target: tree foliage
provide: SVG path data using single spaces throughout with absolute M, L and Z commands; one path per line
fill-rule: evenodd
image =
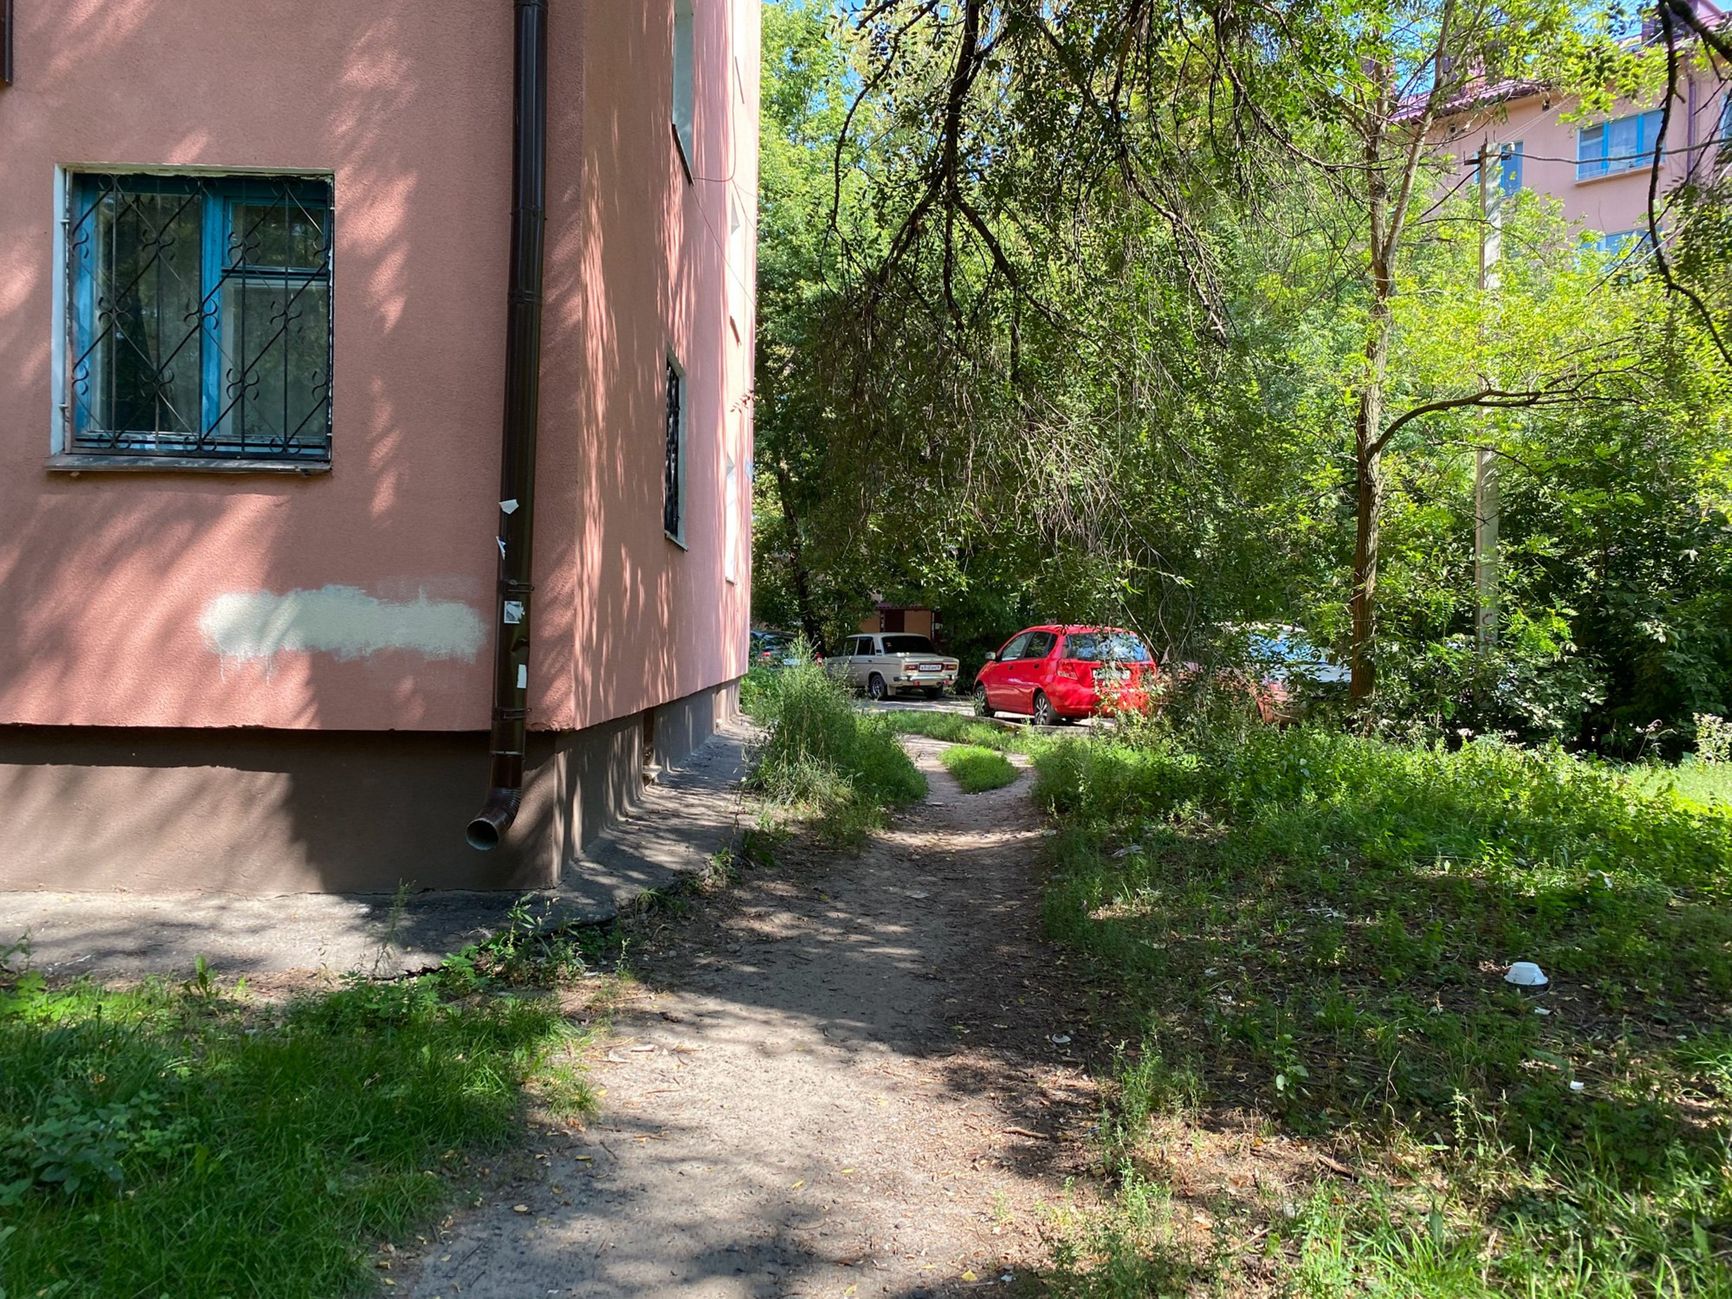
M 819 636 L 853 624 L 876 594 L 936 605 L 957 648 L 977 654 L 1034 617 L 1136 625 L 1162 655 L 1201 660 L 1229 652 L 1244 622 L 1299 622 L 1354 663 L 1366 718 L 1417 718 L 1434 727 L 1496 726 L 1630 748 L 1656 718 L 1668 726 L 1728 706 L 1732 570 L 1727 528 L 1726 395 L 1705 318 L 1652 276 L 1586 253 L 1553 204 L 1526 193 L 1503 215 L 1502 285 L 1479 289 L 1480 203 L 1474 172 L 1423 143 L 1429 126 L 1476 70 L 1623 89 L 1656 72 L 1573 5 L 1330 1 L 1271 8 L 1220 1 L 1079 0 L 1062 8 L 1013 0 L 885 0 L 827 7 L 789 2 L 767 8 L 758 398 L 758 601 L 760 616 Z M 1474 649 L 1472 457 L 1488 447 L 1501 468 L 1507 511 L 1497 652 Z M 1674 244 L 1673 273 L 1713 287 L 1714 250 L 1702 235 Z

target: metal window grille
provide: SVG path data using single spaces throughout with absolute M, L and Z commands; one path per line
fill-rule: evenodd
M 681 434 L 683 377 L 670 357 L 666 366 L 666 417 L 664 451 L 664 532 L 677 539 L 681 536 L 682 514 L 681 487 Z
M 331 314 L 332 202 L 329 181 L 282 177 L 181 177 L 146 175 L 80 175 L 74 178 L 68 219 L 69 353 L 69 452 L 248 460 L 327 461 L 330 454 L 332 343 Z

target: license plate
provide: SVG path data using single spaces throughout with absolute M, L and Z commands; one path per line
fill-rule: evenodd
M 926 672 L 943 672 L 943 665 L 939 663 L 923 663 L 919 665 L 918 670 Z

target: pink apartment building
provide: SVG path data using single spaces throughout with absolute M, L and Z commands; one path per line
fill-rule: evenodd
M 1564 215 L 1604 250 L 1616 252 L 1647 237 L 1650 168 L 1661 137 L 1662 113 L 1658 102 L 1622 102 L 1610 112 L 1582 116 L 1577 100 L 1528 81 L 1472 85 L 1441 119 L 1431 136 L 1442 149 L 1469 166 L 1483 143 L 1499 148 L 1499 175 L 1505 193 L 1525 189 L 1558 198 Z M 1732 124 L 1722 72 L 1692 55 L 1685 62 L 1663 142 L 1659 193 L 1666 195 L 1687 178 L 1695 179 L 1732 156 Z M 1721 10 L 1708 0 L 1697 0 L 1697 11 L 1712 23 L 1724 21 Z
M 17 5 L 0 46 L 0 307 L 0 798 L 9 826 L 0 854 L 0 888 L 274 891 L 545 885 L 642 786 L 644 766 L 688 753 L 733 709 L 747 646 L 758 39 L 757 0 L 62 0 Z

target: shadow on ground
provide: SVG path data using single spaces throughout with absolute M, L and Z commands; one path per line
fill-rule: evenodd
M 1036 866 L 1043 830 L 1022 781 L 990 794 L 964 796 L 934 759 L 941 745 L 914 741 L 934 793 L 854 857 L 790 843 L 775 865 L 746 871 L 730 892 L 638 929 L 628 959 L 642 989 L 620 1014 L 593 1079 L 603 1091 L 601 1117 L 586 1131 L 542 1131 L 519 1179 L 498 1187 L 429 1254 L 408 1292 L 417 1295 L 716 1295 L 1028 1293 L 1047 1250 L 1039 1236 L 1046 1205 L 1065 1195 L 1065 1178 L 1087 1172 L 1087 1137 L 1098 1104 L 1082 1064 L 1093 1020 L 1086 994 L 1040 937 Z
M 500 932 L 521 898 L 544 924 L 593 923 L 611 918 L 645 891 L 660 890 L 705 867 L 711 856 L 733 840 L 750 730 L 729 728 L 704 745 L 645 796 L 640 810 L 592 842 L 563 872 L 559 888 L 531 893 L 444 891 L 362 895 L 304 894 L 252 897 L 204 893 L 161 897 L 112 893 L 0 893 L 0 946 L 28 935 L 32 966 L 54 977 L 88 974 L 99 977 L 186 974 L 202 954 L 219 977 L 230 978 L 293 970 L 389 975 L 430 968 L 451 952 Z

